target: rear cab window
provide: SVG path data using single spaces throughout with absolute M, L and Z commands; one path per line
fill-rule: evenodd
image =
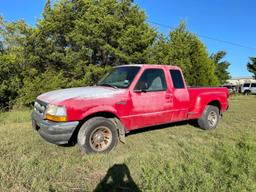
M 183 89 L 185 88 L 185 84 L 181 73 L 180 70 L 175 69 L 171 69 L 170 72 L 171 77 L 173 84 L 174 88 L 177 89 Z

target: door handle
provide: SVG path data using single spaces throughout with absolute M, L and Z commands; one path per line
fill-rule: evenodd
M 166 99 L 172 99 L 173 97 L 173 95 L 171 94 L 166 94 Z

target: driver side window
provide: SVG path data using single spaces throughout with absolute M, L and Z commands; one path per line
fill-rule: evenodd
M 164 72 L 162 69 L 146 69 L 143 73 L 136 85 L 135 88 L 135 90 L 140 90 L 149 92 L 158 91 L 162 91 L 166 90 L 166 82 Z

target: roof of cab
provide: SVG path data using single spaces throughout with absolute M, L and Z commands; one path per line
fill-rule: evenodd
M 126 65 L 115 66 L 118 67 L 125 67 L 132 66 L 136 67 L 149 68 L 164 68 L 175 69 L 179 69 L 179 70 L 181 69 L 177 66 L 172 65 L 158 64 L 128 64 Z

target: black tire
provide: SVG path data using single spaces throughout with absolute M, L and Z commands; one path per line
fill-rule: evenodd
M 205 130 L 208 130 L 215 129 L 220 119 L 220 112 L 218 107 L 210 105 L 207 105 L 202 115 L 198 120 L 198 123 L 199 127 Z
M 118 140 L 118 136 L 117 129 L 114 123 L 109 119 L 102 117 L 93 117 L 85 122 L 81 127 L 78 133 L 78 137 L 77 138 L 79 147 L 80 147 L 82 153 L 103 153 L 110 152 L 117 144 Z
M 244 93 L 244 95 L 250 95 L 252 93 L 248 90 L 247 89 Z

